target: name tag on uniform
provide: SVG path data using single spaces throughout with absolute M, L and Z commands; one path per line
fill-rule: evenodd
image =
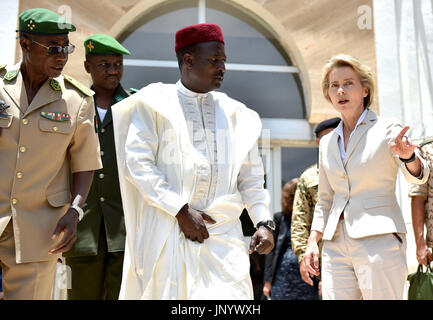
M 56 112 L 40 112 L 41 116 L 47 119 L 54 121 L 61 121 L 59 122 L 67 121 L 71 120 L 71 116 L 69 114 Z

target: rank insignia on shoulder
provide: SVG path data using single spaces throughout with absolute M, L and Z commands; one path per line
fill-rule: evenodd
M 55 91 L 61 91 L 61 85 L 57 80 L 53 79 L 52 78 L 49 82 L 50 87 Z
M 67 121 L 71 120 L 71 116 L 69 114 L 56 112 L 40 112 L 41 116 L 47 119 L 54 121 L 61 121 L 59 122 Z
M 88 88 L 83 84 L 76 80 L 70 76 L 66 75 L 63 75 L 64 79 L 69 83 L 79 90 L 81 92 L 87 96 L 92 97 L 95 93 L 94 91 Z
M 18 70 L 15 70 L 7 72 L 5 76 L 4 77 L 5 80 L 10 81 L 14 79 L 18 74 Z

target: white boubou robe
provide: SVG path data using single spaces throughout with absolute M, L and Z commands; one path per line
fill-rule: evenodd
M 195 187 L 196 170 L 203 156 L 192 146 L 187 126 L 179 100 L 176 85 L 157 83 L 148 86 L 112 107 L 113 122 L 120 184 L 127 231 L 122 285 L 119 299 L 254 299 L 249 271 L 248 245 L 244 241 L 239 216 L 246 207 L 254 224 L 271 218 L 269 211 L 269 193 L 263 188 L 264 180 L 263 165 L 257 149 L 257 141 L 261 132 L 261 122 L 257 113 L 222 93 L 210 92 L 216 109 L 216 118 L 218 162 L 218 177 L 215 199 L 204 211 L 215 220 L 215 224 L 206 223 L 210 236 L 203 244 L 186 239 L 177 222 L 176 215 L 183 206 L 189 202 Z

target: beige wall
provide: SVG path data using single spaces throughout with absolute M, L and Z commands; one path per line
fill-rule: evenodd
M 321 69 L 330 56 L 339 53 L 345 53 L 353 55 L 372 67 L 376 73 L 376 63 L 374 37 L 373 29 L 361 30 L 358 26 L 358 7 L 365 5 L 372 7 L 372 0 L 251 0 L 222 0 L 228 3 L 232 3 L 240 8 L 246 8 L 253 2 L 257 17 L 272 18 L 274 25 L 281 26 L 280 35 L 290 37 L 290 44 L 296 47 L 302 61 L 304 73 L 303 77 L 309 90 L 307 100 L 311 105 L 310 123 L 317 123 L 329 117 L 337 115 L 332 106 L 323 98 L 320 87 Z M 77 32 L 70 33 L 70 40 L 78 47 L 71 57 L 64 72 L 74 77 L 83 83 L 90 84 L 90 79 L 83 67 L 84 49 L 82 43 L 87 36 L 93 33 L 110 33 L 118 21 L 134 12 L 138 8 L 153 3 L 161 4 L 162 0 L 100 0 L 96 1 L 86 0 L 20 0 L 20 12 L 33 7 L 43 7 L 56 11 L 63 5 L 69 6 L 72 10 L 72 22 L 77 28 Z M 378 107 L 376 102 L 371 109 L 378 111 Z M 20 57 L 20 50 L 17 50 L 17 61 Z

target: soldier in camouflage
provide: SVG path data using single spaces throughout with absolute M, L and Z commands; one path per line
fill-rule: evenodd
M 313 286 L 314 284 L 305 268 L 303 260 L 312 223 L 314 208 L 317 201 L 318 183 L 318 179 L 319 171 L 317 163 L 307 169 L 301 174 L 299 183 L 298 183 L 294 201 L 291 228 L 291 234 L 292 248 L 297 257 L 300 264 L 300 271 L 302 279 L 307 283 Z M 340 121 L 340 118 L 333 118 L 320 122 L 315 129 L 316 141 L 317 145 L 319 145 L 320 139 L 337 127 Z M 321 241 L 318 246 L 321 250 Z
M 433 246 L 433 176 L 432 172 L 433 168 L 433 140 L 428 140 L 420 146 L 421 155 L 427 162 L 430 169 L 430 174 L 426 183 L 420 185 L 410 184 L 409 189 L 409 196 L 411 197 L 412 219 L 414 233 L 416 244 L 416 256 L 419 264 L 428 265 L 433 259 L 431 249 Z M 424 238 L 424 226 L 425 224 L 427 233 Z

